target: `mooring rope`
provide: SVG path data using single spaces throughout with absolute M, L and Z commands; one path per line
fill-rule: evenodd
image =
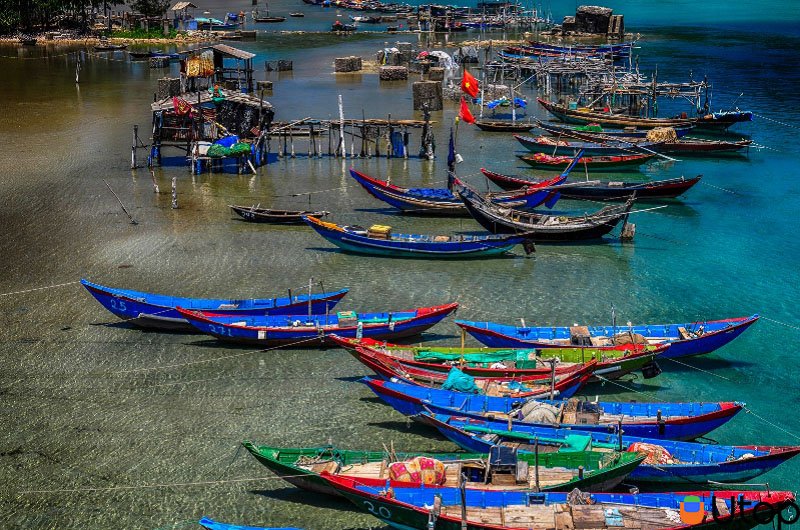
M 800 440 L 800 436 L 770 421 L 756 413 L 752 409 L 745 405 L 743 408 L 747 413 L 752 415 L 763 422 L 775 428 L 792 437 L 797 440 Z
M 759 316 L 759 318 L 768 321 L 787 327 L 797 330 L 800 330 L 800 327 L 773 319 L 763 316 Z
M 667 360 L 699 371 L 728 381 L 733 381 L 728 378 L 718 374 L 700 368 L 677 360 L 673 358 L 663 358 L 662 360 Z
M 43 290 L 61 287 L 74 284 L 81 283 L 78 281 L 69 282 L 58 284 L 42 287 L 33 288 L 25 290 L 4 293 L 0 294 L 0 297 L 10 296 L 12 295 L 23 294 Z
M 290 343 L 263 349 L 255 350 L 213 358 L 172 364 L 125 370 L 116 371 L 110 373 L 117 374 L 122 374 L 135 373 L 181 367 L 218 361 L 250 355 L 257 353 L 270 351 L 283 348 L 292 347 L 304 343 L 315 341 L 319 341 L 320 337 L 317 336 L 306 339 L 300 340 Z
M 790 128 L 796 129 L 800 129 L 800 127 L 784 122 L 771 118 L 755 113 L 753 113 L 753 115 L 765 120 L 773 122 Z

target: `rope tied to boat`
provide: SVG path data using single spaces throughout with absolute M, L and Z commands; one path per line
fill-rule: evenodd
M 743 404 L 743 410 L 748 414 L 752 415 L 763 422 L 773 427 L 797 440 L 800 440 L 800 436 L 768 420 L 755 412 L 747 406 Z

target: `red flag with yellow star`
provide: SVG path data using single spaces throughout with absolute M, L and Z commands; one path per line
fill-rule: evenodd
M 477 97 L 479 90 L 478 82 L 465 68 L 461 84 L 462 91 L 468 94 L 473 98 Z

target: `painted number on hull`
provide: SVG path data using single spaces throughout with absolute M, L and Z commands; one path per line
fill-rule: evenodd
M 228 336 L 232 336 L 231 330 L 222 325 L 215 325 L 209 324 L 208 327 L 211 334 L 217 335 Z
M 110 305 L 112 308 L 121 312 L 126 312 L 127 310 L 126 303 L 122 300 L 118 300 L 114 298 L 110 298 Z
M 380 506 L 376 509 L 372 502 L 368 501 L 363 501 L 364 504 L 368 512 L 379 518 L 383 519 L 387 519 L 391 518 L 391 512 L 386 508 L 384 506 Z

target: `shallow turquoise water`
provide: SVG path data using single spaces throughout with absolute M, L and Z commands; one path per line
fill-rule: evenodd
M 747 156 L 650 164 L 643 173 L 652 178 L 704 174 L 703 182 L 670 208 L 637 215 L 637 241 L 575 246 L 539 246 L 535 256 L 476 262 L 399 261 L 343 255 L 303 227 L 265 227 L 234 221 L 225 205 L 236 202 L 302 208 L 309 199 L 289 195 L 316 190 L 310 205 L 335 212 L 334 221 L 389 224 L 400 230 L 437 233 L 479 229 L 474 222 L 392 216 L 345 175 L 349 165 L 408 185 L 435 185 L 444 179 L 443 148 L 456 105 L 435 114 L 439 161 L 286 159 L 262 168 L 258 175 L 190 175 L 182 167 L 155 170 L 162 193 L 155 195 L 147 170 L 129 171 L 130 125 L 149 126 L 148 104 L 161 73 L 138 64 L 87 57 L 79 89 L 74 86 L 74 57 L 53 49 L 51 60 L 27 59 L 33 52 L 0 46 L 2 68 L 7 111 L 0 116 L 2 219 L 0 292 L 7 293 L 90 278 L 100 283 L 193 296 L 248 296 L 300 290 L 312 275 L 330 288 L 351 287 L 343 309 L 405 308 L 459 300 L 459 318 L 558 324 L 608 322 L 614 305 L 618 321 L 657 322 L 761 314 L 763 320 L 726 349 L 682 365 L 664 362 L 665 374 L 650 381 L 586 389 L 588 394 L 615 399 L 744 400 L 755 414 L 743 414 L 710 436 L 723 443 L 797 444 L 800 421 L 793 416 L 798 397 L 797 221 L 800 199 L 796 170 L 800 101 L 795 56 L 800 44 L 791 3 L 746 5 L 633 2 L 614 4 L 631 31 L 642 29 L 640 68 L 676 81 L 707 76 L 715 82 L 713 109 L 736 103 L 757 113 L 756 121 L 733 129 L 767 148 L 750 150 Z M 332 441 L 346 447 L 377 449 L 391 440 L 397 449 L 446 450 L 452 447 L 373 400 L 355 378 L 367 372 L 341 350 L 251 353 L 196 336 L 147 333 L 119 324 L 75 284 L 0 298 L 0 384 L 4 428 L 0 437 L 1 510 L 7 527 L 171 528 L 206 513 L 221 520 L 314 528 L 354 528 L 376 524 L 340 503 L 298 492 L 280 481 L 227 482 L 268 476 L 254 460 L 237 451 L 238 441 L 248 438 L 270 444 L 313 445 Z M 347 116 L 412 116 L 409 83 L 381 84 L 374 74 L 332 76 L 332 57 L 370 53 L 399 38 L 380 35 L 359 40 L 263 34 L 258 42 L 238 44 L 259 54 L 256 60 L 294 59 L 295 72 L 274 77 L 277 119 L 334 116 L 337 94 L 343 94 Z M 479 167 L 536 175 L 516 164 L 513 141 L 459 127 L 460 176 L 482 187 Z M 800 464 L 793 461 L 762 479 L 775 489 L 795 489 Z M 447 320 L 430 335 L 443 344 L 456 342 L 456 327 Z M 112 185 L 140 224 L 131 226 L 101 179 Z M 170 210 L 169 180 L 177 175 L 180 209 Z M 322 28 L 336 16 L 303 8 Z M 273 2 L 272 11 L 295 10 L 298 4 Z M 249 9 L 240 2 L 229 2 L 224 9 Z M 568 3 L 553 14 L 575 10 Z

